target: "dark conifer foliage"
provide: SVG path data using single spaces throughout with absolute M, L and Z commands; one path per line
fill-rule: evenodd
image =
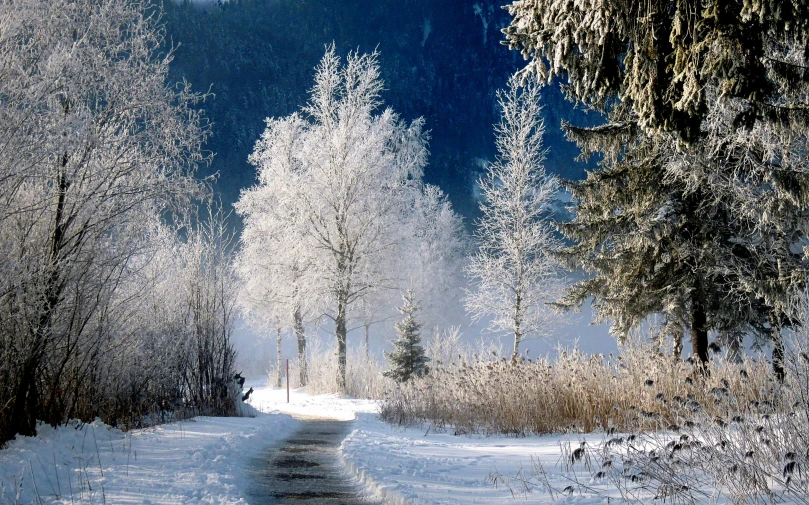
M 803 108 L 786 106 L 782 100 L 785 89 L 807 81 L 806 68 L 786 54 L 791 46 L 805 51 L 809 27 L 809 3 L 804 0 L 710 0 L 698 2 L 683 0 L 576 2 L 541 0 L 518 0 L 506 7 L 514 19 L 504 31 L 509 47 L 519 50 L 531 62 L 524 71 L 537 72 L 542 80 L 560 76 L 569 79 L 565 90 L 570 98 L 602 111 L 618 108 L 624 111 L 646 131 L 674 131 L 685 141 L 693 141 L 705 135 L 703 124 L 709 115 L 712 102 L 711 87 L 716 88 L 722 97 L 743 100 L 747 106 L 734 113 L 733 126 L 750 125 L 757 120 L 780 121 L 801 116 L 804 121 L 807 116 Z
M 602 168 L 589 174 L 586 181 L 568 184 L 577 205 L 575 221 L 560 227 L 576 243 L 562 254 L 570 267 L 582 267 L 594 277 L 574 286 L 561 304 L 574 307 L 593 295 L 600 318 L 615 321 L 614 332 L 624 334 L 653 314 L 663 314 L 663 331 L 678 337 L 690 328 L 694 355 L 706 362 L 709 329 L 728 336 L 744 330 L 774 340 L 773 364 L 779 374 L 782 347 L 779 328 L 790 324 L 789 309 L 794 292 L 804 287 L 807 270 L 801 245 L 806 238 L 809 179 L 804 153 L 807 141 L 809 6 L 805 1 L 705 1 L 657 0 L 650 2 L 611 0 L 591 5 L 547 0 L 522 0 L 507 6 L 514 19 L 504 31 L 510 48 L 520 50 L 531 62 L 522 72 L 536 73 L 543 79 L 564 78 L 567 98 L 606 115 L 602 126 L 586 128 L 565 125 L 566 134 L 580 146 L 584 157 L 597 154 Z
M 657 335 L 661 345 L 666 338 L 673 338 L 675 356 L 682 350 L 683 328 L 689 328 L 700 337 L 693 340 L 693 353 L 707 359 L 707 331 L 712 328 L 723 334 L 739 329 L 765 332 L 766 318 L 760 312 L 761 302 L 752 292 L 737 288 L 749 266 L 750 253 L 737 239 L 751 234 L 755 223 L 735 216 L 725 201 L 712 199 L 704 188 L 691 191 L 679 180 L 667 176 L 666 165 L 673 155 L 673 146 L 653 142 L 630 127 L 624 130 L 629 152 L 619 160 L 608 164 L 601 170 L 590 172 L 584 181 L 566 183 L 578 205 L 572 221 L 559 224 L 561 231 L 576 243 L 559 255 L 570 268 L 582 268 L 593 277 L 573 285 L 559 304 L 565 307 L 579 306 L 592 296 L 597 313 L 597 321 L 614 321 L 612 331 L 622 339 L 652 314 L 664 315 Z M 593 131 L 568 127 L 569 136 L 582 142 Z
M 404 304 L 399 310 L 405 318 L 395 324 L 398 338 L 394 343 L 395 349 L 392 353 L 384 353 L 392 368 L 382 374 L 398 382 L 405 382 L 414 377 L 421 377 L 428 372 L 427 363 L 431 360 L 425 355 L 425 350 L 421 344 L 420 330 L 421 325 L 417 320 L 415 315 L 419 308 L 415 295 L 411 290 L 404 296 Z

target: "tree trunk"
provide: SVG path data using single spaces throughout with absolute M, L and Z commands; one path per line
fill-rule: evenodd
M 298 356 L 299 376 L 300 386 L 302 387 L 307 385 L 307 371 L 306 348 L 306 339 L 305 330 L 302 317 L 300 310 L 296 310 L 294 314 L 294 329 L 298 344 Z
M 369 329 L 370 325 L 366 323 L 364 324 L 365 348 L 366 359 L 370 361 L 369 339 Z
M 704 368 L 708 361 L 708 332 L 706 327 L 707 323 L 707 316 L 704 307 L 700 301 L 693 301 L 692 316 L 692 355 L 699 360 L 699 364 Z
M 682 327 L 678 324 L 673 332 L 673 353 L 674 357 L 678 359 L 682 359 L 683 343 L 683 331 Z
M 784 359 L 785 350 L 779 322 L 774 310 L 770 312 L 770 334 L 773 346 L 772 355 L 772 366 L 773 372 L 779 382 L 783 382 L 785 378 Z
M 39 367 L 45 353 L 45 347 L 52 338 L 52 316 L 61 296 L 59 263 L 62 250 L 66 226 L 64 220 L 66 195 L 69 185 L 65 173 L 65 168 L 69 160 L 66 153 L 61 158 L 57 183 L 58 187 L 58 195 L 53 229 L 50 239 L 48 274 L 45 279 L 44 302 L 32 335 L 33 340 L 29 354 L 20 373 L 20 380 L 17 385 L 11 419 L 11 433 L 27 436 L 36 436 L 36 422 L 39 417 L 39 394 L 36 383 Z
M 521 342 L 523 335 L 521 331 L 521 320 L 522 322 L 521 312 L 522 298 L 519 292 L 516 297 L 515 305 L 514 322 L 514 346 L 512 356 L 512 360 L 515 360 L 519 354 L 519 346 Z
M 280 388 L 282 385 L 282 331 L 279 323 L 277 330 L 277 345 L 276 368 L 276 387 Z
M 744 334 L 738 330 L 733 330 L 727 337 L 727 358 L 729 362 L 736 363 L 742 363 L 742 346 Z
M 24 365 L 17 385 L 11 419 L 11 433 L 5 434 L 4 438 L 11 438 L 16 434 L 27 436 L 36 436 L 36 420 L 38 416 L 38 393 L 36 385 L 36 376 L 37 362 L 29 362 Z
M 337 384 L 338 389 L 341 393 L 346 391 L 346 339 L 347 335 L 346 318 L 347 301 L 342 293 L 338 295 L 337 306 L 337 315 L 335 319 L 335 333 L 337 341 L 338 350 Z

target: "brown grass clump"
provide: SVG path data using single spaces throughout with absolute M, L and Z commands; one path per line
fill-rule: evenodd
M 614 430 L 633 432 L 658 429 L 676 424 L 683 409 L 725 419 L 738 406 L 764 402 L 777 410 L 779 399 L 772 396 L 772 383 L 768 363 L 749 359 L 737 364 L 721 360 L 710 362 L 706 373 L 696 373 L 692 364 L 645 350 L 628 349 L 619 357 L 587 356 L 575 350 L 561 353 L 553 360 L 519 361 L 509 360 L 489 361 L 477 360 L 444 366 L 435 366 L 430 375 L 395 388 L 385 398 L 381 411 L 383 419 L 394 424 L 407 425 L 429 423 L 439 429 L 451 427 L 456 433 L 509 434 L 522 435 L 561 432 L 590 432 L 598 430 Z

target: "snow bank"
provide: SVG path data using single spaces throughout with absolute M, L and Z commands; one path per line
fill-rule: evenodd
M 82 503 L 139 504 L 249 504 L 246 492 L 250 483 L 250 471 L 261 452 L 289 437 L 300 424 L 292 416 L 354 420 L 353 429 L 340 447 L 347 471 L 357 476 L 374 493 L 392 505 L 455 504 L 499 504 L 511 502 L 516 497 L 526 504 L 567 503 L 591 505 L 621 498 L 618 490 L 592 480 L 583 460 L 569 466 L 571 450 L 585 440 L 589 447 L 596 447 L 605 440 L 605 435 L 523 437 L 454 435 L 421 428 L 403 429 L 386 424 L 377 419 L 378 402 L 347 398 L 336 395 L 309 396 L 301 390 L 292 390 L 287 404 L 285 390 L 268 388 L 253 382 L 252 406 L 264 412 L 253 418 L 202 418 L 124 433 L 97 421 L 90 424 L 77 423 L 55 429 L 42 425 L 36 438 L 18 437 L 0 452 L 0 503 L 77 505 Z M 491 481 L 492 474 L 512 478 L 496 487 Z
M 405 502 L 412 505 L 429 504 L 501 504 L 513 501 L 515 496 L 508 486 L 495 486 L 489 479 L 490 475 L 499 473 L 506 476 L 515 476 L 521 469 L 529 473 L 535 463 L 540 462 L 550 471 L 549 483 L 560 492 L 571 483 L 558 466 L 561 452 L 560 445 L 567 439 L 563 435 L 524 438 L 504 437 L 455 436 L 449 433 L 437 434 L 425 429 L 397 429 L 383 423 L 374 415 L 360 413 L 355 429 L 343 444 L 344 458 L 359 475 L 374 483 L 381 495 L 398 497 L 393 502 Z M 543 489 L 535 488 L 531 494 L 523 496 L 520 488 L 511 483 L 522 504 L 552 503 L 564 494 L 553 496 Z M 592 495 L 574 493 L 565 503 L 589 504 L 606 502 L 606 496 L 596 497 Z M 603 435 L 593 435 L 593 442 L 600 441 Z
M 18 437 L 9 443 L 9 447 L 0 451 L 0 503 L 14 503 L 77 504 L 82 503 L 137 504 L 244 504 L 249 458 L 291 434 L 297 422 L 286 415 L 262 415 L 252 418 L 225 418 L 199 417 L 186 421 L 124 433 L 97 421 L 91 424 L 76 423 L 55 429 L 43 424 L 38 428 L 38 437 Z

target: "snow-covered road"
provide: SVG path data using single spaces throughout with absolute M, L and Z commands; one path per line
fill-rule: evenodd
M 483 436 L 470 435 L 456 436 L 452 433 L 437 433 L 426 428 L 403 428 L 391 426 L 378 419 L 378 402 L 328 395 L 311 396 L 297 389 L 291 392 L 290 403 L 286 403 L 286 390 L 257 387 L 251 402 L 254 407 L 265 412 L 282 412 L 354 420 L 349 433 L 340 447 L 344 465 L 374 493 L 392 505 L 475 504 L 549 504 L 559 500 L 580 505 L 601 504 L 619 497 L 617 492 L 607 493 L 603 496 L 594 496 L 578 488 L 569 496 L 564 491 L 571 483 L 571 474 L 564 475 L 559 466 L 561 450 L 560 443 L 565 443 L 568 437 L 563 435 L 537 437 Z M 522 482 L 512 482 L 517 499 L 508 486 L 494 486 L 488 478 L 495 473 L 514 477 L 521 469 L 529 473 L 536 463 L 541 463 L 548 472 L 548 489 L 532 486 L 532 494 L 519 494 Z M 603 433 L 586 437 L 588 441 L 597 442 L 603 439 Z M 582 471 L 579 476 L 589 482 L 588 472 Z M 579 438 L 572 437 L 577 445 Z
M 225 418 L 199 417 L 186 421 L 123 433 L 99 422 L 54 428 L 41 424 L 38 437 L 19 437 L 0 452 L 0 504 L 189 504 L 246 504 L 245 490 L 250 482 L 249 459 L 277 444 L 297 428 L 298 422 L 285 415 L 261 415 L 254 418 Z
M 346 471 L 340 453 L 340 444 L 349 432 L 352 422 L 323 419 L 301 418 L 298 429 L 275 448 L 268 451 L 255 460 L 252 485 L 248 488 L 248 502 L 252 505 L 276 504 L 359 505 L 380 504 L 379 500 L 365 489 L 359 481 Z

